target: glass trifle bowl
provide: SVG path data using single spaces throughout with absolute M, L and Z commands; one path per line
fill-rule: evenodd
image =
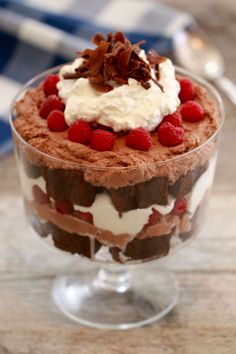
M 43 241 L 55 249 L 75 256 L 82 265 L 75 275 L 63 275 L 56 278 L 53 288 L 53 297 L 57 305 L 64 314 L 79 323 L 97 328 L 126 329 L 148 324 L 163 317 L 176 305 L 178 298 L 178 283 L 175 277 L 166 270 L 161 269 L 157 260 L 170 254 L 185 245 L 196 236 L 203 224 L 211 186 L 213 182 L 217 153 L 218 139 L 222 124 L 224 113 L 221 99 L 213 87 L 205 81 L 180 68 L 176 68 L 177 75 L 191 80 L 195 85 L 197 101 L 204 100 L 204 120 L 200 122 L 183 122 L 185 133 L 185 142 L 177 147 L 162 147 L 157 138 L 153 144 L 154 153 L 166 158 L 160 158 L 151 163 L 146 157 L 149 152 L 141 151 L 132 155 L 132 164 L 127 164 L 125 160 L 115 165 L 109 162 L 113 152 L 101 151 L 95 156 L 94 150 L 85 144 L 87 160 L 82 163 L 80 145 L 67 139 L 67 128 L 62 131 L 47 132 L 47 120 L 40 117 L 39 112 L 44 97 L 42 83 L 50 76 L 57 73 L 61 67 L 56 67 L 41 74 L 29 81 L 18 94 L 12 105 L 11 123 L 26 215 L 31 226 Z M 34 123 L 30 128 L 25 122 L 33 119 Z M 114 147 L 122 139 L 119 132 Z M 203 142 L 198 135 L 197 130 L 205 137 Z M 158 126 L 152 137 L 153 141 L 158 132 Z M 120 156 L 125 156 L 129 153 L 125 150 Z M 214 122 L 214 129 L 209 129 Z

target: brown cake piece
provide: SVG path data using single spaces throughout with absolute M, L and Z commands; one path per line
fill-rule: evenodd
M 24 167 L 24 168 L 26 175 L 30 178 L 36 179 L 44 175 L 44 170 L 45 168 L 41 166 L 34 164 L 30 163 L 24 155 L 22 154 L 20 158 L 21 161 Z
M 110 251 L 114 259 L 115 260 L 122 263 L 122 255 L 131 260 L 144 260 L 142 261 L 148 260 L 152 258 L 159 258 L 168 254 L 170 249 L 170 241 L 171 237 L 174 231 L 167 235 L 149 238 L 141 240 L 136 238 L 131 242 L 127 245 L 126 249 L 122 252 L 119 248 L 111 248 Z
M 92 250 L 91 241 L 89 237 L 67 232 L 59 228 L 55 225 L 53 225 L 52 230 L 52 236 L 54 244 L 57 248 L 61 249 L 61 250 L 69 252 L 73 254 L 78 254 L 84 256 L 88 258 L 92 258 L 93 256 L 92 252 L 96 253 L 100 248 L 102 243 L 98 242 L 100 241 L 94 240 L 94 246 Z
M 176 198 L 182 197 L 191 191 L 193 186 L 202 173 L 204 173 L 208 166 L 208 162 L 204 166 L 198 165 L 195 169 L 190 171 L 185 175 L 181 176 L 173 185 L 170 185 L 167 177 L 155 177 L 148 181 L 135 184 L 131 186 L 123 187 L 116 189 L 111 189 L 96 187 L 85 181 L 83 172 L 78 170 L 76 171 L 70 170 L 42 168 L 44 167 L 31 164 L 24 158 L 24 164 L 27 176 L 31 178 L 37 178 L 43 175 L 46 182 L 48 196 L 57 201 L 68 201 L 71 203 L 88 207 L 92 205 L 95 199 L 97 193 L 105 192 L 109 194 L 117 211 L 124 212 L 139 208 L 146 208 L 153 204 L 168 205 L 168 195 L 169 193 Z
M 209 164 L 208 162 L 203 165 L 197 165 L 195 169 L 189 171 L 184 175 L 181 176 L 173 185 L 169 186 L 169 190 L 170 194 L 176 198 L 184 196 L 190 192 L 193 186 L 198 179 L 206 170 Z
M 148 207 L 153 204 L 157 204 L 166 205 L 168 202 L 168 179 L 164 177 L 155 177 L 149 181 L 141 183 L 131 186 L 120 188 L 116 190 L 112 189 L 109 192 L 114 205 L 116 209 L 120 212 L 125 212 L 134 209 L 140 208 L 144 208 Z
M 78 171 L 58 169 L 46 169 L 44 175 L 46 182 L 47 191 L 48 195 L 58 201 L 69 201 L 72 203 L 87 207 L 92 205 L 94 201 L 98 188 L 93 186 L 89 183 L 84 180 L 82 171 Z

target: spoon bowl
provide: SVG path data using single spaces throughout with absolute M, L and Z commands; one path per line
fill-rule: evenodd
M 212 82 L 219 87 L 232 102 L 232 103 L 236 105 L 236 87 L 234 83 L 224 76 L 225 69 L 225 65 L 223 57 L 220 52 L 215 46 L 210 43 L 210 41 L 204 34 L 197 32 L 186 31 L 186 32 L 178 32 L 174 38 L 174 51 L 175 57 L 177 61 L 180 65 Z

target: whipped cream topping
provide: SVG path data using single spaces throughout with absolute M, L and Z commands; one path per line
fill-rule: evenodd
M 65 112 L 65 120 L 69 126 L 78 120 L 82 119 L 88 122 L 96 121 L 98 123 L 112 128 L 116 132 L 123 130 L 129 130 L 141 127 L 151 131 L 155 129 L 161 122 L 164 116 L 173 113 L 177 108 L 180 102 L 178 97 L 179 91 L 179 84 L 175 77 L 175 70 L 171 61 L 167 59 L 159 64 L 159 83 L 163 90 L 151 80 L 149 81 L 151 86 L 149 89 L 145 89 L 139 82 L 132 78 L 128 79 L 128 84 L 120 85 L 112 82 L 108 82 L 113 86 L 113 90 L 106 92 L 100 92 L 94 89 L 86 78 L 72 79 L 64 79 L 64 74 L 73 73 L 84 61 L 80 58 L 75 60 L 72 64 L 66 65 L 62 67 L 59 74 L 60 80 L 57 86 L 59 91 L 59 95 L 64 101 L 66 105 Z M 140 51 L 142 59 L 146 58 L 144 51 Z M 153 70 L 152 75 L 156 75 Z

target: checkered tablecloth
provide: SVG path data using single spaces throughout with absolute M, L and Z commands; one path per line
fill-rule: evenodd
M 171 48 L 171 41 L 174 33 L 185 28 L 193 23 L 193 19 L 187 14 L 151 0 L 0 0 L 0 155 L 4 155 L 12 150 L 12 143 L 8 119 L 8 113 L 11 100 L 24 83 L 35 75 L 48 68 L 75 58 L 75 51 L 91 46 L 90 39 L 95 32 L 107 32 L 119 30 L 124 31 L 131 41 L 147 40 L 143 48 L 153 48 L 163 54 L 167 53 Z

